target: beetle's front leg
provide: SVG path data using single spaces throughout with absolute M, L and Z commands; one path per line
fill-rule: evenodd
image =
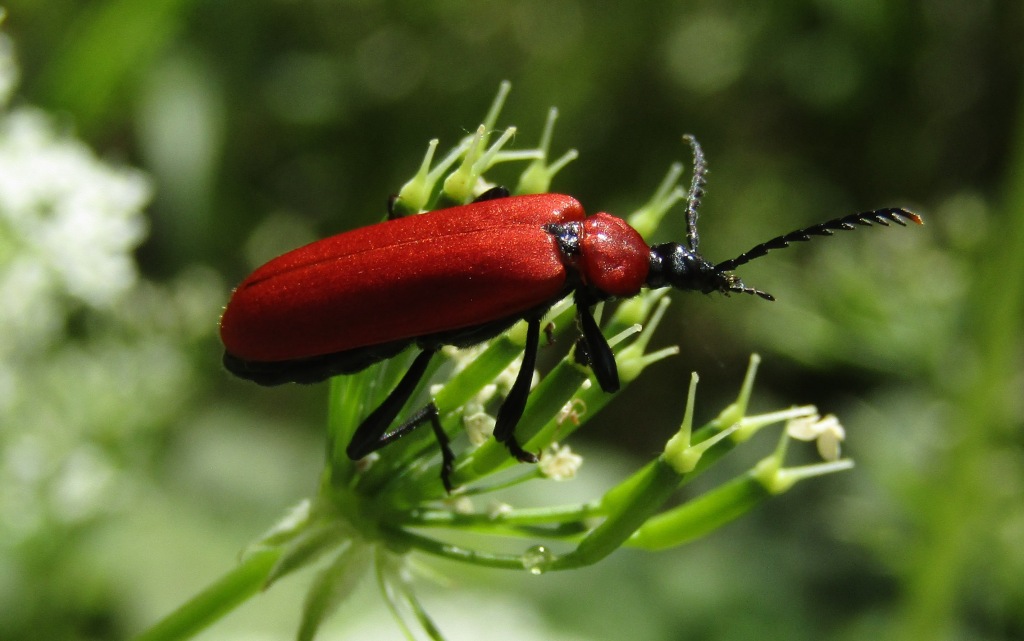
M 602 390 L 609 393 L 613 393 L 619 390 L 620 384 L 615 357 L 608 343 L 596 321 L 590 308 L 594 303 L 588 295 L 577 291 L 575 298 L 576 308 L 586 354 L 585 358 L 586 364 L 590 366 Z

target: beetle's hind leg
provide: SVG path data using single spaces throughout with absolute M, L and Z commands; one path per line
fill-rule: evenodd
M 437 352 L 436 348 L 423 348 L 399 383 L 384 401 L 357 428 L 347 448 L 347 455 L 354 460 L 362 458 L 409 433 L 424 423 L 430 423 L 440 447 L 442 456 L 441 480 L 449 494 L 452 489 L 450 478 L 453 471 L 455 457 L 439 419 L 439 410 L 433 402 L 416 412 L 392 431 L 388 431 L 424 376 L 432 356 Z M 536 463 L 538 459 L 536 455 L 523 449 L 515 437 L 515 429 L 524 412 L 536 363 L 541 328 L 539 318 L 528 320 L 527 337 L 522 366 L 510 391 L 498 412 L 494 432 L 495 439 L 505 445 L 513 456 L 521 462 Z
M 450 477 L 454 468 L 455 455 L 451 449 L 449 439 L 442 426 L 439 419 L 439 410 L 434 402 L 430 402 L 411 416 L 400 426 L 392 432 L 384 434 L 381 440 L 387 439 L 386 443 L 396 439 L 426 422 L 430 423 L 440 449 L 442 457 L 441 470 L 441 479 L 447 493 L 451 494 L 453 488 L 451 484 Z
M 441 450 L 442 458 L 441 478 L 446 490 L 451 493 L 450 477 L 455 457 L 451 450 L 449 440 L 441 425 L 437 406 L 432 402 L 415 413 L 393 430 L 388 430 L 419 384 L 436 350 L 424 349 L 416 358 L 411 366 L 395 388 L 381 404 L 357 428 L 346 450 L 347 455 L 354 460 L 362 458 L 409 433 L 424 423 L 430 423 Z

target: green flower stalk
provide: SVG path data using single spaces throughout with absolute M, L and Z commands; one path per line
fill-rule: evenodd
M 440 630 L 417 601 L 410 578 L 409 556 L 424 554 L 480 566 L 539 574 L 583 567 L 597 562 L 625 545 L 654 551 L 679 545 L 710 533 L 801 480 L 850 468 L 850 461 L 838 458 L 842 429 L 833 416 L 821 420 L 811 405 L 758 415 L 746 414 L 759 360 L 754 356 L 736 400 L 704 426 L 692 426 L 698 376 L 690 380 L 685 414 L 679 428 L 667 438 L 662 452 L 634 473 L 591 501 L 564 505 L 511 505 L 503 492 L 524 483 L 556 483 L 576 477 L 586 460 L 565 442 L 615 398 L 592 383 L 590 368 L 580 365 L 573 351 L 536 380 L 515 434 L 528 452 L 541 452 L 539 465 L 519 465 L 488 433 L 495 426 L 491 411 L 508 391 L 521 362 L 526 336 L 525 322 L 484 344 L 467 350 L 446 349 L 447 362 L 434 365 L 419 398 L 431 397 L 441 411 L 440 422 L 456 453 L 450 497 L 440 481 L 441 463 L 434 434 L 426 429 L 416 430 L 361 461 L 350 461 L 344 450 L 363 417 L 383 400 L 408 366 L 408 358 L 397 357 L 354 375 L 334 378 L 330 385 L 327 459 L 317 496 L 302 503 L 249 547 L 236 569 L 139 638 L 147 640 L 185 638 L 259 590 L 316 561 L 320 569 L 309 589 L 297 638 L 312 640 L 321 624 L 372 570 L 387 604 L 408 637 L 442 638 Z M 490 143 L 509 85 L 504 83 L 483 124 L 431 167 L 439 142 L 432 140 L 419 171 L 402 189 L 394 207 L 401 212 L 431 211 L 446 203 L 463 204 L 490 186 L 484 175 L 496 162 L 528 161 L 517 191 L 547 191 L 553 176 L 576 155 L 572 150 L 551 163 L 547 160 L 556 113 L 551 111 L 538 148 L 515 152 L 504 150 L 514 128 L 508 128 Z M 638 379 L 647 367 L 678 352 L 676 347 L 649 352 L 649 342 L 670 301 L 663 290 L 643 294 L 604 312 L 603 330 L 613 348 L 622 387 Z M 678 489 L 767 426 L 788 422 L 777 447 L 750 470 L 692 500 L 665 508 Z M 628 219 L 646 235 L 687 192 L 678 184 L 682 166 L 674 165 L 650 201 Z M 574 338 L 575 325 L 569 300 L 550 309 L 543 321 L 552 340 Z M 826 463 L 787 468 L 785 458 L 790 439 L 816 440 Z M 508 552 L 508 541 L 518 541 L 518 551 Z M 474 545 L 453 542 L 473 539 Z

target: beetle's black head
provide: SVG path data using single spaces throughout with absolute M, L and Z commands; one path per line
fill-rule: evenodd
M 707 293 L 718 292 L 726 294 L 734 292 L 757 295 L 767 300 L 775 300 L 770 294 L 744 285 L 738 276 L 707 261 L 696 252 L 679 243 L 665 243 L 650 247 L 650 267 L 646 285 L 651 288 L 657 288 L 670 286 L 677 289 Z

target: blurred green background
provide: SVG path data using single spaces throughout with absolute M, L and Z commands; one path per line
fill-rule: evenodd
M 676 427 L 690 370 L 702 374 L 697 419 L 707 419 L 735 394 L 750 351 L 765 356 L 754 406 L 812 403 L 844 420 L 855 471 L 804 485 L 698 544 L 660 554 L 621 551 L 599 567 L 560 576 L 497 575 L 442 566 L 457 582 L 426 594 L 426 603 L 450 639 L 1024 639 L 1024 457 L 1021 427 L 1021 301 L 1024 297 L 1024 139 L 1021 135 L 1024 9 L 1011 0 L 592 3 L 565 0 L 482 2 L 191 2 L 187 0 L 11 0 L 4 29 L 14 43 L 22 80 L 9 109 L 33 105 L 48 112 L 52 128 L 80 138 L 110 164 L 135 166 L 149 175 L 148 235 L 135 252 L 140 276 L 105 303 L 62 292 L 46 310 L 5 281 L 5 360 L 0 378 L 0 639 L 119 639 L 135 634 L 231 567 L 241 549 L 290 505 L 314 492 L 321 465 L 326 386 L 266 390 L 232 380 L 221 369 L 215 322 L 231 286 L 261 261 L 311 239 L 379 220 L 387 197 L 414 171 L 430 137 L 449 145 L 479 123 L 502 78 L 514 86 L 499 125 L 518 124 L 523 148 L 535 143 L 549 105 L 561 109 L 552 153 L 574 146 L 582 155 L 556 178 L 553 189 L 574 194 L 590 209 L 625 214 L 647 199 L 672 161 L 690 159 L 680 134 L 697 134 L 712 168 L 701 221 L 703 254 L 719 261 L 792 228 L 859 210 L 905 205 L 926 216 L 925 228 L 862 232 L 777 254 L 742 269 L 747 284 L 770 291 L 779 301 L 678 295 L 659 340 L 682 345 L 682 355 L 654 367 L 573 442 L 589 458 L 582 475 L 618 474 L 651 455 Z M 294 635 L 304 579 L 300 574 L 257 597 L 202 636 L 211 639 L 282 639 Z M 379 599 L 369 589 L 340 611 L 321 638 L 401 638 Z M 0 269 L 8 269 L 18 245 L 3 239 Z M 23 339 L 40 326 L 53 328 L 44 340 Z

